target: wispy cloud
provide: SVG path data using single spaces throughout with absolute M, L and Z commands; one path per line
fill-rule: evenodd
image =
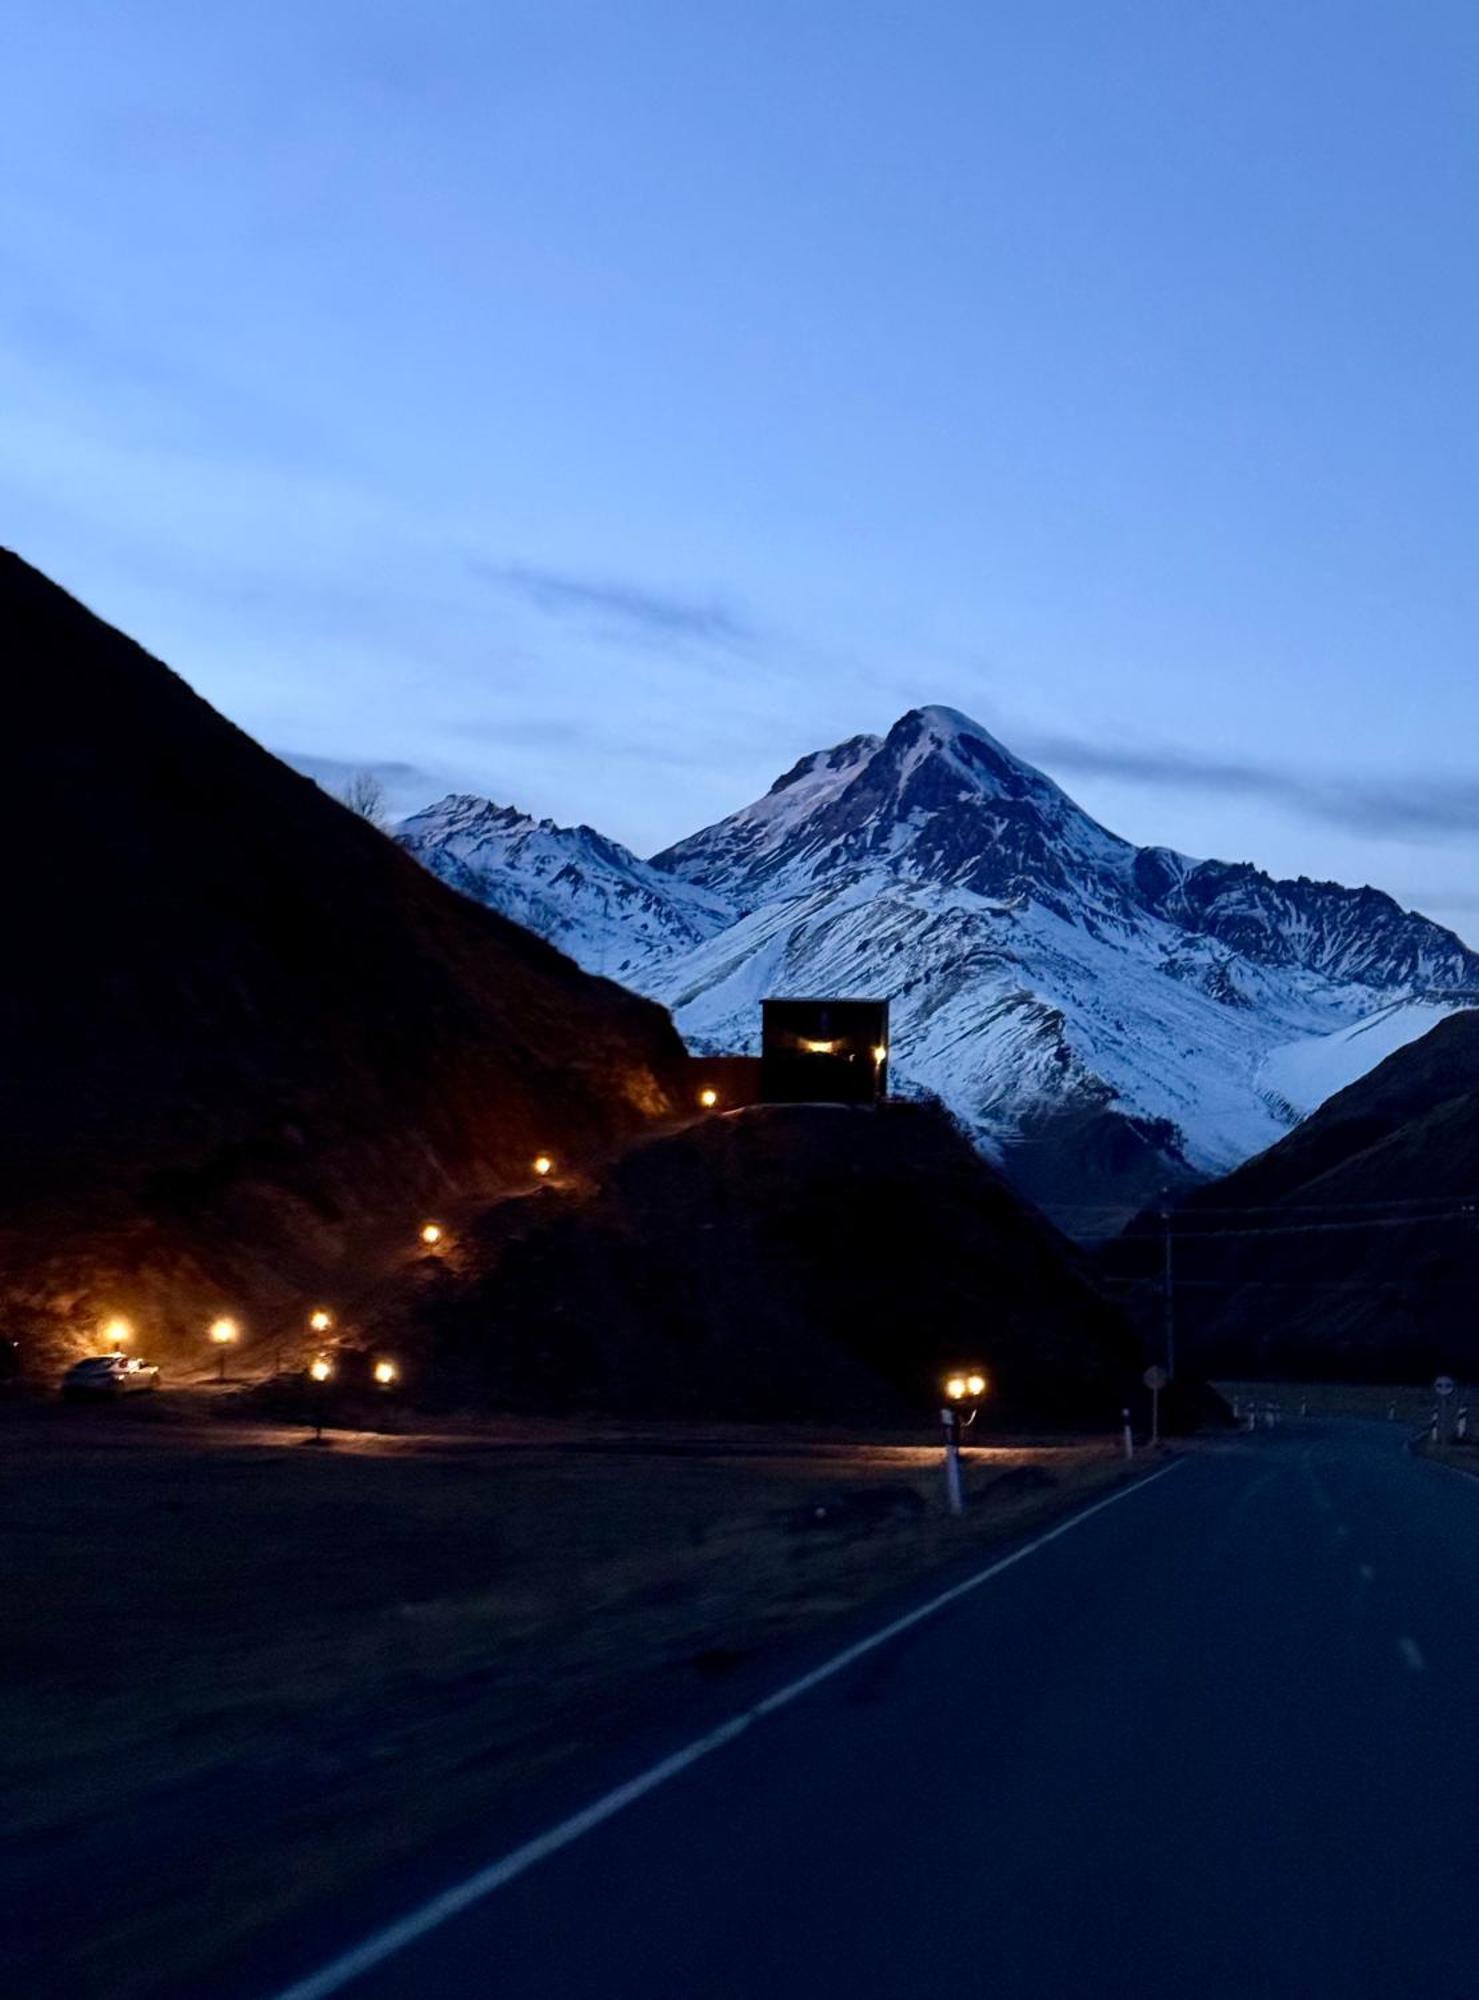
M 1047 736 L 1023 741 L 1024 752 L 1054 773 L 1110 778 L 1145 787 L 1262 799 L 1303 817 L 1374 837 L 1439 841 L 1479 833 L 1479 777 L 1420 774 L 1372 778 L 1337 774 L 1307 774 L 1249 761 L 1212 758 L 1183 750 L 1106 744 L 1075 737 Z
M 479 572 L 548 617 L 575 620 L 603 636 L 696 642 L 733 648 L 749 644 L 755 636 L 749 622 L 716 598 L 692 597 L 615 579 L 514 564 L 478 564 Z

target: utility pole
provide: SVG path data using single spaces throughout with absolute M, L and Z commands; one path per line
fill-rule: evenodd
M 1163 1231 L 1164 1271 L 1163 1281 L 1165 1366 L 1168 1378 L 1175 1379 L 1175 1320 L 1172 1222 L 1169 1190 L 1162 1188 L 1160 1213 Z

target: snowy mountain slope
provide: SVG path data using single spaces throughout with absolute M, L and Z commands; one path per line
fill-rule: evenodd
M 807 842 L 810 824 L 865 770 L 884 743 L 882 738 L 862 734 L 832 749 L 808 755 L 775 782 L 770 791 L 754 805 L 654 858 L 653 866 L 700 886 L 714 889 L 731 900 L 742 886 L 751 901 L 758 900 L 758 886 L 772 880 L 778 885 L 792 869 L 795 844 Z
M 938 1093 L 987 1150 L 1030 1177 L 1039 1197 L 1058 1186 L 1132 1202 L 1163 1180 L 1224 1171 L 1276 1141 L 1319 1097 L 1326 1076 L 1343 1084 L 1445 1012 L 1479 997 L 1479 958 L 1451 934 L 1372 889 L 1273 880 L 1252 868 L 1134 847 L 1091 819 L 1054 783 L 955 710 L 925 707 L 903 716 L 883 738 L 865 735 L 801 760 L 763 799 L 643 863 L 583 828 L 567 832 L 463 800 L 412 846 L 439 869 L 472 867 L 480 896 L 516 916 L 537 908 L 537 925 L 586 965 L 615 972 L 671 1007 L 690 1046 L 707 1051 L 754 1049 L 762 997 L 787 992 L 875 994 L 892 1000 L 892 1074 L 897 1086 Z M 1090 1132 L 1098 1165 L 1087 1183 L 1083 1154 Z
M 735 910 L 720 897 L 662 873 L 588 827 L 564 828 L 470 795 L 452 795 L 401 823 L 396 837 L 411 854 L 450 885 L 559 945 L 587 969 L 639 986 L 645 969 L 677 952 L 687 951 L 734 920 Z
M 1392 1054 L 1426 1034 L 1453 1010 L 1437 1000 L 1397 1002 L 1331 1034 L 1295 1041 L 1273 1049 L 1261 1064 L 1256 1078 L 1260 1089 L 1286 1106 L 1292 1117 L 1301 1118 L 1365 1075 Z

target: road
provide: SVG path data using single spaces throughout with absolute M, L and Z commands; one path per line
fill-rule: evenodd
M 1083 1994 L 1197 2000 L 1423 1995 L 1423 2000 L 1472 2000 L 1479 1991 L 1479 1937 L 1471 1906 L 1479 1822 L 1479 1482 L 1408 1456 L 1385 1426 L 1300 1426 L 1195 1453 L 1153 1484 L 1114 1501 L 698 1761 L 354 1979 L 298 1985 L 298 2000 L 341 1990 L 352 2000 L 792 2000 L 893 2000 L 941 1990 L 1019 2000 Z M 353 1940 L 325 1936 L 319 1966 Z

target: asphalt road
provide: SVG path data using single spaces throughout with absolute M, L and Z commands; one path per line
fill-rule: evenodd
M 960 1601 L 806 1694 L 341 1989 L 354 2000 L 793 2000 L 896 2000 L 937 1991 L 1044 2000 L 1062 1996 L 1472 2000 L 1479 1992 L 1474 1880 L 1479 1857 L 1479 1482 L 1408 1457 L 1390 1429 L 1352 1424 L 1288 1429 L 1201 1453 L 1016 1562 Z

